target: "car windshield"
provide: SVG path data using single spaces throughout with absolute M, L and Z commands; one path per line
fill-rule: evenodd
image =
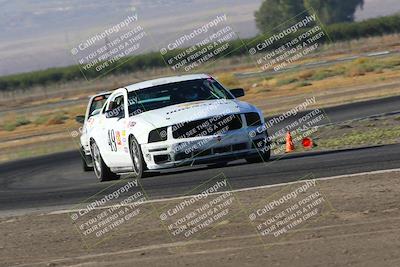
M 200 79 L 180 82 L 161 85 L 133 91 L 128 94 L 129 114 L 134 115 L 143 112 L 161 108 L 172 105 L 184 103 L 204 100 L 227 99 L 233 99 L 232 95 L 219 84 L 216 80 L 210 78 L 208 79 Z

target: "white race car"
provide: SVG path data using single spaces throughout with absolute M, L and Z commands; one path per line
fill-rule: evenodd
M 142 177 L 144 171 L 177 167 L 186 165 L 201 164 L 217 165 L 222 166 L 235 159 L 245 158 L 249 162 L 268 161 L 270 154 L 267 133 L 264 128 L 264 118 L 261 111 L 252 105 L 235 99 L 245 94 L 243 89 L 226 90 L 215 78 L 205 74 L 196 74 L 163 78 L 137 83 L 114 91 L 108 98 L 99 114 L 93 117 L 90 123 L 86 127 L 95 174 L 102 181 L 118 178 L 121 173 L 132 173 L 138 178 Z

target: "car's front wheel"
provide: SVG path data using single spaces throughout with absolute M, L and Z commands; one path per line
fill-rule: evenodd
M 269 148 L 267 149 L 263 149 L 265 150 L 258 151 L 258 154 L 254 156 L 245 158 L 248 163 L 256 163 L 265 162 L 269 161 L 271 156 L 271 152 Z
M 219 162 L 215 163 L 206 165 L 210 168 L 222 168 L 227 166 L 228 164 L 228 162 Z
M 271 144 L 270 146 L 269 142 L 265 141 L 265 143 L 263 147 L 258 149 L 257 154 L 253 156 L 246 158 L 246 161 L 249 163 L 253 163 L 266 162 L 270 160 L 271 156 Z
M 143 158 L 143 156 L 140 145 L 134 136 L 130 136 L 130 154 L 132 162 L 133 172 L 133 173 L 137 179 L 139 179 L 144 176 L 145 164 Z
M 91 144 L 91 150 L 93 162 L 93 166 L 95 174 L 99 181 L 104 182 L 102 181 L 107 181 L 117 179 L 119 178 L 119 175 L 115 174 L 116 173 L 111 172 L 110 168 L 106 165 L 102 158 L 100 151 L 96 143 L 93 141 Z

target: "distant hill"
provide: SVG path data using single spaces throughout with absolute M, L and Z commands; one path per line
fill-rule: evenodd
M 172 35 L 178 35 L 199 25 L 219 14 L 226 13 L 228 17 L 228 22 L 241 37 L 250 37 L 257 34 L 253 15 L 263 0 L 123 0 L 115 1 L 103 0 L 89 1 L 73 0 L 65 1 L 55 0 L 51 1 L 45 0 L 18 0 L 14 1 L 0 0 L 0 59 L 0 75 L 43 69 L 50 67 L 71 65 L 75 63 L 69 52 L 75 42 L 84 40 L 90 36 L 120 21 L 133 10 L 138 13 L 140 23 L 156 40 L 164 40 Z M 400 0 L 367 0 L 364 9 L 356 12 L 356 20 L 391 14 L 400 10 Z M 147 46 L 157 49 L 153 44 L 146 44 Z
M 395 13 L 400 12 L 400 1 L 398 0 L 364 0 L 365 4 L 363 9 L 357 11 L 355 16 L 357 21 L 361 20 L 376 17 L 382 16 L 391 15 Z

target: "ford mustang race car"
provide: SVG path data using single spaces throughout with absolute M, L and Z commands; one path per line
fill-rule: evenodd
M 94 172 L 99 180 L 103 181 L 117 178 L 120 173 L 132 173 L 140 179 L 146 170 L 155 170 L 197 164 L 205 164 L 222 166 L 233 160 L 243 158 L 250 162 L 267 161 L 270 155 L 267 132 L 263 130 L 264 118 L 261 111 L 248 103 L 235 99 L 244 95 L 244 89 L 237 89 L 227 90 L 215 79 L 205 74 L 198 74 L 163 78 L 137 83 L 114 91 L 108 98 L 98 115 L 92 117 L 91 123 L 87 125 L 87 139 L 90 145 L 90 152 L 93 159 Z

